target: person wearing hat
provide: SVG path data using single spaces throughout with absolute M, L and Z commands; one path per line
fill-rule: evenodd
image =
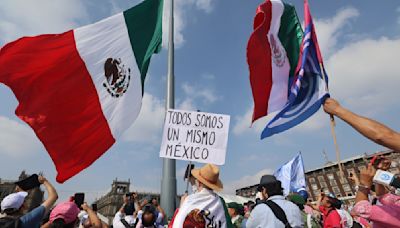
M 225 202 L 214 191 L 218 192 L 223 189 L 223 185 L 219 177 L 219 170 L 218 166 L 211 164 L 207 164 L 198 169 L 193 169 L 191 172 L 194 178 L 197 188 L 197 192 L 188 196 L 187 194 L 183 195 L 181 199 L 180 208 L 178 208 L 169 226 L 173 228 L 183 228 L 186 220 L 190 219 L 190 215 L 194 213 L 203 216 L 205 222 L 207 227 L 226 227 L 230 228 L 233 227 L 231 220 L 226 208 Z
M 231 217 L 231 221 L 235 228 L 240 228 L 242 227 L 243 216 L 242 215 L 244 209 L 243 206 L 235 202 L 231 202 L 227 204 L 228 212 Z
M 297 205 L 301 211 L 302 218 L 304 223 L 304 227 L 309 228 L 319 228 L 321 227 L 317 221 L 312 215 L 313 214 L 307 214 L 305 211 L 305 207 L 306 201 L 303 199 L 305 198 L 304 195 L 300 195 L 299 193 L 293 193 L 288 196 L 287 195 L 287 199 Z
M 271 175 L 262 175 L 258 189 L 261 193 L 262 197 L 261 201 L 256 206 L 251 213 L 246 225 L 247 228 L 257 228 L 261 227 L 266 228 L 279 228 L 290 227 L 294 228 L 299 227 L 303 227 L 303 223 L 300 209 L 293 203 L 285 199 L 283 195 L 283 190 L 281 186 L 281 182 L 277 180 L 275 176 Z
M 6 216 L 0 219 L 0 227 L 5 227 L 5 224 L 18 224 L 20 228 L 39 228 L 45 214 L 47 213 L 58 198 L 57 192 L 51 184 L 42 176 L 38 176 L 39 183 L 44 185 L 48 193 L 48 197 L 40 206 L 25 214 L 23 212 L 25 209 L 25 198 L 27 197 L 28 193 L 24 191 L 20 191 L 11 194 L 7 196 L 2 200 L 1 205 L 1 212 Z
M 341 221 L 341 217 L 337 210 L 338 208 L 339 210 L 341 206 L 341 202 L 340 200 L 336 198 L 334 194 L 330 193 L 326 196 L 325 193 L 321 191 L 320 195 L 318 196 L 316 208 L 317 209 L 322 213 L 323 219 L 323 227 L 326 228 L 341 228 L 342 226 Z

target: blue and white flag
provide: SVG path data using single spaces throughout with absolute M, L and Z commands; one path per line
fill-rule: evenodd
M 291 192 L 296 192 L 300 189 L 305 189 L 306 187 L 304 167 L 303 161 L 300 151 L 294 158 L 285 164 L 281 167 L 273 174 L 277 179 L 281 181 L 282 185 L 282 187 L 284 190 L 284 195 L 286 196 Z
M 301 123 L 318 111 L 326 97 L 330 96 L 327 91 L 327 75 L 325 71 L 314 27 L 308 5 L 308 1 L 304 0 L 305 24 L 305 29 L 303 39 L 300 50 L 301 50 L 299 61 L 296 71 L 295 77 L 291 85 L 289 93 L 289 98 L 286 104 L 266 126 L 261 135 L 261 139 L 271 136 L 289 129 Z M 326 82 L 324 80 L 322 72 L 324 71 Z

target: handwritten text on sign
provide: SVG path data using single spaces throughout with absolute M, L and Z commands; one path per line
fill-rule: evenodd
M 166 114 L 162 143 L 160 153 L 160 157 L 173 159 L 186 160 L 219 165 L 223 165 L 225 162 L 226 149 L 227 145 L 230 119 L 230 116 L 226 115 L 199 112 L 185 111 L 169 109 Z

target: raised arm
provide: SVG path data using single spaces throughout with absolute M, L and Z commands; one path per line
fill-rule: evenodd
M 39 182 L 44 185 L 48 194 L 48 198 L 41 204 L 46 208 L 46 214 L 58 199 L 58 195 L 54 187 L 49 183 L 47 179 L 42 176 L 39 176 L 38 179 Z
M 349 124 L 356 130 L 363 135 L 373 141 L 388 148 L 392 149 L 396 151 L 400 151 L 400 134 L 386 126 L 376 121 L 356 114 L 344 108 L 335 100 L 329 97 L 324 104 L 324 109 L 326 113 L 334 115 L 338 117 Z
M 102 228 L 102 223 L 98 216 L 97 217 L 97 213 L 92 210 L 85 202 L 81 207 L 82 207 L 82 209 L 86 211 L 88 215 L 89 219 L 91 223 L 91 227 L 96 228 Z

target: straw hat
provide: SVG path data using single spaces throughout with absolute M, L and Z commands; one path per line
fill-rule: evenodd
M 219 170 L 218 166 L 211 164 L 207 164 L 205 165 L 199 169 L 193 169 L 191 172 L 194 177 L 200 182 L 211 189 L 215 190 L 216 191 L 220 191 L 223 189 L 223 185 L 221 181 L 219 179 Z

